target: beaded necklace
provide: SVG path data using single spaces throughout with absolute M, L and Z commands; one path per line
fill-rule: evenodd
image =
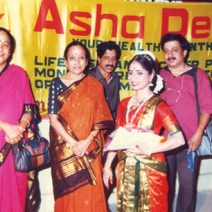
M 153 93 L 150 94 L 150 95 L 146 97 L 136 110 L 132 117 L 130 121 L 129 120 L 129 116 L 130 108 L 132 108 L 128 106 L 130 106 L 133 99 L 133 95 L 131 98 L 128 103 L 126 114 L 126 125 L 127 127 L 131 127 L 134 125 L 132 124 L 137 114 L 140 110 L 141 108 L 146 102 L 148 100 L 153 96 Z

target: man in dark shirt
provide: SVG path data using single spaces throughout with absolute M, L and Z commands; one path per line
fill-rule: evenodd
M 114 42 L 112 41 L 107 41 L 109 42 L 104 42 L 100 43 L 97 47 L 97 58 L 98 62 L 96 67 L 90 70 L 89 69 L 89 74 L 97 79 L 101 82 L 104 87 L 105 92 L 105 96 L 109 106 L 114 119 L 115 121 L 117 109 L 119 101 L 119 90 L 120 82 L 118 74 L 115 71 L 117 64 L 118 60 L 120 59 L 121 53 L 120 47 Z
M 89 74 L 94 77 L 104 86 L 105 96 L 105 97 L 107 101 L 112 115 L 115 122 L 117 112 L 117 108 L 119 103 L 119 94 L 120 80 L 118 75 L 115 71 L 117 64 L 117 63 L 121 56 L 121 50 L 120 48 L 115 42 L 111 41 L 106 41 L 108 42 L 103 42 L 98 45 L 97 48 L 97 66 L 89 71 Z M 109 188 L 104 187 L 107 204 L 108 212 L 110 211 L 108 204 L 108 200 L 116 185 L 116 179 L 113 179 L 113 183 L 111 184 Z M 112 165 L 112 169 L 114 173 L 115 172 L 115 168 L 117 164 L 117 159 L 115 159 Z M 103 159 L 103 165 L 105 162 L 107 154 L 104 154 Z

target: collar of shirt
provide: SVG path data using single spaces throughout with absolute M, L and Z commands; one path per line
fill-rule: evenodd
M 96 68 L 96 78 L 100 81 L 102 79 L 106 80 L 105 79 L 104 77 L 98 68 Z M 109 83 L 112 79 L 116 77 L 115 71 L 112 71 L 110 74 L 110 78 L 107 83 Z

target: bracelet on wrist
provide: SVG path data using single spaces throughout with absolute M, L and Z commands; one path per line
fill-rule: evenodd
M 21 118 L 20 122 L 23 121 L 27 122 L 27 124 L 26 128 L 28 128 L 30 125 L 29 119 L 28 121 L 26 118 Z
M 109 172 L 111 169 L 111 167 L 103 167 L 103 170 L 101 171 L 105 172 Z
M 96 139 L 96 135 L 95 137 L 94 135 L 90 133 L 90 135 L 94 138 L 92 139 Z

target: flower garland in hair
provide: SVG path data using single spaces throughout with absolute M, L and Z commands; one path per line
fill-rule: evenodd
M 163 89 L 164 85 L 164 84 L 163 80 L 161 76 L 157 74 L 156 77 L 157 75 L 156 85 L 153 91 L 153 93 L 157 94 Z

